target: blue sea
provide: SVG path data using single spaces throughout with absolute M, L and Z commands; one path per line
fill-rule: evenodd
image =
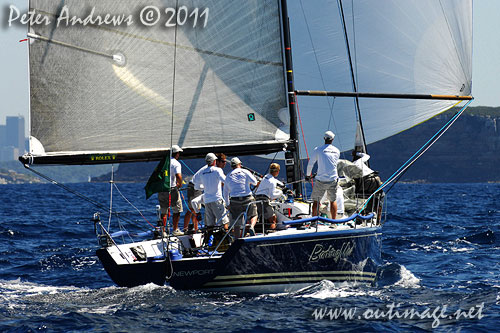
M 388 216 L 383 228 L 382 263 L 376 285 L 345 285 L 322 281 L 295 293 L 258 295 L 174 290 L 168 286 L 148 285 L 129 289 L 114 287 L 94 253 L 98 246 L 91 218 L 94 212 L 101 211 L 105 226 L 107 222 L 106 211 L 52 184 L 0 185 L 0 332 L 117 332 L 176 331 L 184 332 L 295 331 L 372 331 L 395 332 L 404 331 L 485 332 L 498 331 L 500 318 L 500 184 L 397 184 L 388 194 Z M 156 199 L 144 200 L 143 184 L 118 184 L 110 196 L 111 184 L 71 184 L 73 189 L 108 207 L 111 197 L 114 209 L 131 213 L 131 221 L 120 220 L 132 229 L 145 230 L 156 221 L 155 212 Z M 144 218 L 133 212 L 137 209 L 143 211 Z M 136 206 L 130 207 L 124 197 Z

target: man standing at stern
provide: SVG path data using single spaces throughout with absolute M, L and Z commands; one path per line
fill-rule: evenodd
M 315 163 L 318 164 L 316 179 L 312 192 L 311 199 L 314 200 L 312 211 L 312 216 L 318 216 L 319 208 L 320 201 L 325 193 L 327 198 L 330 202 L 330 210 L 332 219 L 336 219 L 337 212 L 336 195 L 338 182 L 337 163 L 340 157 L 340 153 L 339 149 L 332 145 L 335 135 L 332 131 L 327 131 L 324 135 L 324 145 L 315 148 L 312 154 L 307 167 L 306 180 L 312 178 L 312 170 Z
M 170 163 L 170 180 L 171 192 L 159 192 L 158 197 L 160 205 L 162 219 L 166 214 L 170 205 L 173 218 L 173 235 L 178 236 L 183 234 L 178 227 L 181 213 L 183 212 L 183 208 L 179 190 L 182 185 L 182 168 L 180 162 L 178 161 L 180 154 L 183 150 L 177 145 L 172 145 L 172 153 Z
M 257 185 L 257 179 L 248 171 L 241 168 L 241 162 L 238 157 L 233 157 L 231 161 L 232 172 L 227 175 L 224 187 L 224 197 L 229 204 L 230 215 L 232 224 L 234 224 L 234 237 L 239 239 L 241 231 L 244 228 L 246 220 L 242 218 L 238 221 L 235 220 L 245 211 L 249 212 L 247 218 L 250 223 L 250 230 L 253 230 L 257 220 L 257 209 L 255 204 L 255 200 L 249 185 Z
M 225 203 L 222 196 L 222 183 L 225 182 L 226 178 L 221 168 L 216 167 L 216 161 L 217 157 L 212 153 L 210 153 L 205 156 L 206 165 L 197 172 L 193 178 L 195 187 L 195 189 L 204 188 L 205 218 L 205 226 L 208 227 L 209 235 L 216 224 L 223 225 L 228 223 L 225 207 Z

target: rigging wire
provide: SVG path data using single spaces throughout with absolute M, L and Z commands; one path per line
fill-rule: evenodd
M 118 192 L 126 202 L 132 206 L 142 217 L 148 224 L 154 228 L 154 227 L 136 206 L 131 203 L 122 193 L 119 189 L 115 182 L 113 184 L 114 186 Z
M 344 33 L 344 37 L 346 45 L 346 49 L 350 68 L 353 90 L 354 92 L 358 92 L 354 68 L 352 58 L 347 28 L 345 20 L 344 10 L 343 7 L 342 0 L 338 0 L 337 4 L 338 4 L 340 14 L 342 21 L 342 25 Z M 364 149 L 365 152 L 367 152 L 366 146 L 367 146 L 364 134 L 364 129 L 361 114 L 359 103 L 359 99 L 357 95 L 355 98 L 355 104 L 357 119 L 360 125 Z M 353 27 L 353 33 L 355 37 L 354 29 Z
M 311 43 L 312 49 L 320 77 L 320 79 L 322 83 L 323 88 L 326 92 L 326 86 L 319 61 L 315 45 L 312 36 L 307 18 L 303 5 L 302 0 L 300 0 L 300 4 L 309 37 L 309 39 Z M 336 132 L 338 132 L 338 131 L 333 114 L 333 109 L 335 104 L 336 98 L 334 97 L 333 102 L 329 102 L 332 101 L 328 98 L 327 97 L 327 102 L 329 106 L 330 112 L 330 116 L 327 129 L 330 129 L 331 121 L 333 121 L 333 125 Z M 340 144 L 341 148 L 342 148 L 341 142 Z
M 172 115 L 171 119 L 170 140 L 170 147 L 172 147 L 173 141 L 174 116 L 175 102 L 175 93 L 176 73 L 176 69 L 177 47 L 177 41 L 178 25 L 175 25 L 174 36 L 174 44 L 173 65 L 173 69 L 172 86 L 173 84 L 172 93 Z M 170 159 L 172 156 L 172 151 L 170 148 Z M 176 2 L 176 8 L 178 8 L 178 0 Z
M 296 108 L 298 116 L 304 144 L 305 149 L 307 158 L 307 162 L 311 158 L 309 157 L 307 145 L 305 135 L 303 128 L 302 121 L 297 96 L 294 92 L 294 96 Z M 301 183 L 302 191 L 305 197 L 307 193 L 305 183 Z M 302 164 L 302 166 L 300 169 L 302 173 L 300 176 L 301 178 L 304 177 L 305 173 L 304 171 L 305 169 Z M 301 164 L 302 162 L 300 159 L 300 144 L 299 146 L 299 160 Z M 333 110 L 332 108 L 332 112 L 333 114 Z
M 84 195 L 77 191 L 70 188 L 65 185 L 60 183 L 53 179 L 47 176 L 32 168 L 27 164 L 23 164 L 25 168 L 32 172 L 38 176 L 59 187 L 73 194 L 74 194 L 82 199 L 103 210 L 107 211 L 109 207 L 106 206 Z M 116 214 L 119 212 L 112 212 Z
M 394 184 L 398 181 L 405 172 L 436 142 L 437 142 L 442 135 L 448 130 L 465 111 L 469 105 L 473 100 L 472 98 L 463 106 L 459 112 L 458 112 L 442 127 L 414 154 L 410 158 L 391 176 L 367 199 L 361 211 L 365 209 L 367 204 L 374 195 L 381 191 L 390 184 L 394 182 Z M 389 188 L 388 192 L 394 185 Z
M 304 146 L 306 151 L 307 160 L 309 161 L 310 158 L 308 152 L 305 136 L 302 123 L 302 120 L 299 107 L 298 104 L 298 100 L 296 95 L 294 92 L 295 103 L 299 120 L 301 131 L 303 139 Z
M 177 41 L 178 25 L 175 25 L 174 36 L 174 47 L 173 68 L 173 72 L 172 107 L 172 112 L 170 134 L 170 146 L 169 157 L 170 159 L 169 168 L 170 170 L 172 155 L 173 136 L 174 122 L 175 96 L 176 69 L 177 47 Z M 166 281 L 170 280 L 174 273 L 172 261 L 169 254 L 170 249 L 170 234 L 168 234 L 166 243 L 163 236 L 163 230 L 168 229 L 168 223 L 162 228 L 165 228 L 161 231 L 162 235 L 162 242 L 163 252 L 167 259 L 170 265 L 170 277 L 165 276 Z M 173 214 L 170 214 L 171 210 L 172 191 L 170 189 L 169 194 L 169 202 L 168 213 L 169 217 L 172 216 L 172 226 L 173 224 Z M 177 0 L 176 3 L 176 11 L 178 11 L 179 6 Z M 169 178 L 171 173 L 169 169 L 168 174 Z M 170 188 L 172 184 L 169 180 L 169 182 Z
M 111 171 L 110 190 L 110 200 L 109 209 L 108 228 L 106 229 L 110 230 L 112 213 L 113 205 L 113 192 L 114 174 L 114 164 L 112 164 L 111 167 Z
M 448 18 L 443 7 L 442 1 L 440 0 L 439 2 L 443 16 L 447 26 L 450 35 L 450 39 L 453 43 L 457 57 L 459 61 L 463 76 L 465 77 L 463 78 L 467 78 L 467 72 L 464 65 L 462 57 L 459 56 L 460 54 L 458 47 L 456 43 L 456 39 L 455 38 L 451 38 L 453 35 Z M 467 87 L 469 91 L 470 89 L 470 81 L 466 80 L 467 82 Z
M 196 173 L 182 160 L 179 161 L 194 175 Z
M 172 106 L 170 136 L 169 164 L 169 169 L 171 167 L 173 139 L 174 123 L 175 96 L 176 76 L 176 70 L 177 48 L 177 41 L 178 25 L 175 25 L 174 36 L 174 45 L 173 66 L 172 89 Z M 168 177 L 170 177 L 169 184 L 170 186 L 168 203 L 168 218 L 172 217 L 172 224 L 173 222 L 173 214 L 171 214 L 172 194 L 171 187 L 172 189 L 170 170 L 168 170 Z M 179 7 L 178 4 L 178 0 L 176 2 L 176 11 Z
M 96 207 L 105 211 L 109 211 L 109 207 L 104 205 L 97 201 L 65 185 L 60 183 L 46 175 L 32 168 L 27 164 L 23 164 L 24 167 L 38 176 L 43 179 L 44 179 L 50 183 L 59 187 L 68 192 L 73 194 L 78 197 L 86 201 Z M 127 212 L 121 212 L 113 210 L 112 209 L 111 213 L 121 217 L 122 219 L 132 223 L 137 222 L 129 218 L 126 218 L 120 214 Z

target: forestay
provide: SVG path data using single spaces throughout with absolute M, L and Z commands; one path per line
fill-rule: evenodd
M 79 154 L 94 158 L 92 154 L 117 153 L 140 153 L 141 158 L 168 149 L 173 143 L 192 150 L 216 146 L 229 148 L 250 143 L 277 147 L 288 140 L 289 136 L 281 131 L 280 111 L 287 112 L 282 49 L 280 8 L 278 0 L 235 1 L 231 0 L 128 1 L 104 0 L 30 0 L 30 10 L 52 17 L 52 24 L 35 26 L 30 31 L 31 142 L 31 154 L 36 155 L 64 157 L 52 160 L 71 164 L 71 156 Z M 63 6 L 67 7 L 70 17 L 86 18 L 95 6 L 94 16 L 132 14 L 133 24 L 109 25 L 66 26 L 64 21 L 56 28 L 56 14 L 61 13 Z M 197 26 L 193 27 L 193 16 L 188 17 L 185 24 L 174 27 L 164 27 L 169 18 L 165 8 L 180 8 L 184 5 L 190 15 L 197 7 L 200 15 L 206 8 L 205 16 L 198 18 Z M 155 26 L 144 26 L 140 20 L 140 11 L 148 6 L 154 6 L 160 10 L 161 19 Z
M 355 79 L 358 92 L 421 94 L 470 95 L 472 82 L 472 0 L 343 0 L 342 2 Z M 350 92 L 354 91 L 340 9 L 340 1 L 328 0 L 306 1 L 289 1 L 294 64 L 295 86 L 297 90 L 320 90 Z M 359 103 L 367 143 L 373 143 L 414 126 L 452 107 L 457 101 L 385 99 L 360 99 Z M 335 144 L 342 150 L 353 149 L 356 127 L 355 98 L 299 97 L 299 104 L 306 133 L 315 133 L 330 129 L 337 133 Z M 318 144 L 322 136 L 307 138 L 314 144 Z

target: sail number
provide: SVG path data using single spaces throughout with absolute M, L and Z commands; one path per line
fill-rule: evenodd
M 205 28 L 208 22 L 209 12 L 209 8 L 199 9 L 201 8 L 195 8 L 191 10 L 186 6 L 182 6 L 178 8 L 165 8 L 163 11 L 159 8 L 155 6 L 145 6 L 140 13 L 140 20 L 143 25 L 148 26 L 156 26 L 161 20 L 166 18 L 165 27 L 171 27 L 187 25 L 192 25 L 193 28 L 200 27 Z

